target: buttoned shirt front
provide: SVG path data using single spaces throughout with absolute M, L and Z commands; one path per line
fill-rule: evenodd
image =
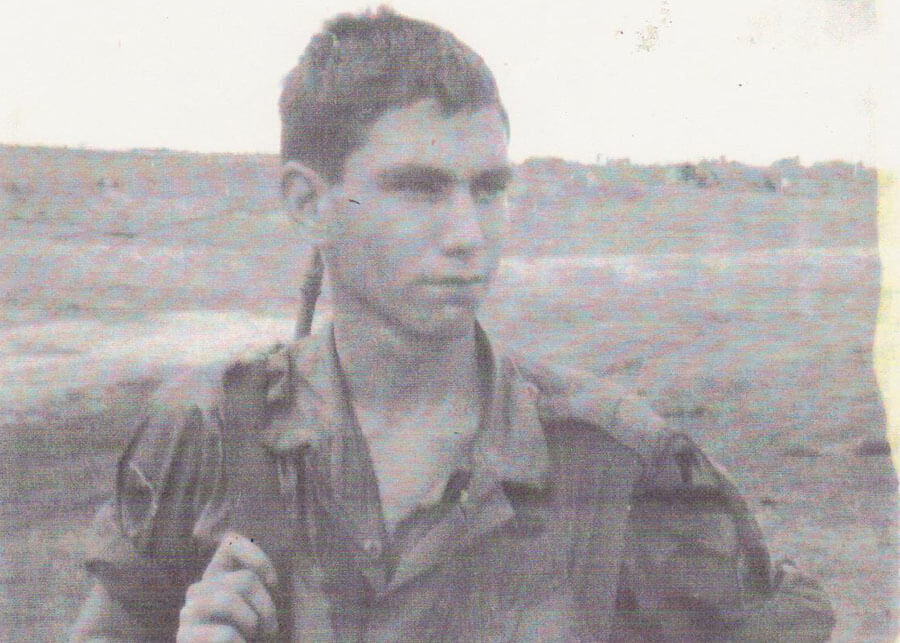
M 186 587 L 200 576 L 223 533 L 231 529 L 254 539 L 275 563 L 283 582 L 278 593 L 280 635 L 288 640 L 405 641 L 526 641 L 617 640 L 723 634 L 749 619 L 772 595 L 768 557 L 757 527 L 735 489 L 686 437 L 667 433 L 659 420 L 636 400 L 591 377 L 541 370 L 498 352 L 478 329 L 479 364 L 489 392 L 478 432 L 467 457 L 456 463 L 437 502 L 419 507 L 388 534 L 381 511 L 376 477 L 364 438 L 352 411 L 330 330 L 227 368 L 181 380 L 160 393 L 120 463 L 116 500 L 98 513 L 88 565 L 114 599 L 131 611 L 149 634 L 173 633 Z M 101 630 L 102 617 L 81 619 L 85 630 Z
M 271 420 L 263 440 L 278 455 L 299 454 L 306 481 L 301 502 L 312 515 L 305 528 L 316 533 L 313 545 L 328 593 L 329 612 L 344 624 L 338 629 L 353 630 L 352 638 L 407 640 L 442 639 L 455 640 L 466 613 L 477 623 L 480 635 L 501 635 L 505 624 L 496 616 L 515 602 L 498 591 L 487 601 L 491 592 L 472 584 L 489 582 L 476 573 L 485 556 L 499 557 L 513 540 L 534 538 L 547 530 L 551 505 L 530 498 L 546 498 L 549 481 L 549 454 L 536 404 L 538 392 L 517 376 L 511 362 L 493 359 L 486 337 L 479 333 L 479 366 L 490 390 L 478 433 L 467 458 L 457 463 L 438 502 L 414 511 L 389 538 L 382 519 L 377 484 L 366 444 L 354 415 L 331 341 L 326 334 L 313 361 L 297 360 L 297 375 L 306 385 L 298 389 L 290 411 Z M 489 547 L 500 531 L 520 534 L 518 538 L 508 535 L 500 549 Z M 542 576 L 550 577 L 551 558 L 543 548 L 533 551 L 549 569 Z M 492 565 L 490 584 L 502 583 L 503 573 Z M 295 631 L 307 631 L 302 614 L 295 612 Z M 538 570 L 531 561 L 522 569 L 536 578 Z

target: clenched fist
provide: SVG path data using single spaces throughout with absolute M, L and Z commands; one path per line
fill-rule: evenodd
M 187 589 L 185 604 L 180 613 L 178 633 L 176 639 L 178 643 L 199 642 L 241 642 L 260 637 L 271 637 L 277 633 L 276 609 L 269 591 L 276 587 L 277 579 L 274 567 L 263 551 L 250 540 L 230 531 L 224 535 L 201 579 Z

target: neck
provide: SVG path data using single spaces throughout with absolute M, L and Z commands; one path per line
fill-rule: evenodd
M 355 404 L 366 409 L 376 410 L 389 416 L 420 408 L 450 398 L 476 393 L 478 383 L 474 323 L 470 332 L 460 336 L 431 338 L 407 332 L 397 326 L 354 307 L 336 306 L 334 317 L 334 332 L 336 347 L 340 363 Z

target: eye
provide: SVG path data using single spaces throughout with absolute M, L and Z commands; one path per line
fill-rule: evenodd
M 478 176 L 471 181 L 471 192 L 474 199 L 479 202 L 486 203 L 496 199 L 503 195 L 508 187 L 509 179 L 508 173 L 504 172 L 492 172 Z
M 446 193 L 448 189 L 448 183 L 440 180 L 427 177 L 419 177 L 409 181 L 400 187 L 400 191 L 404 192 L 416 198 L 438 199 Z

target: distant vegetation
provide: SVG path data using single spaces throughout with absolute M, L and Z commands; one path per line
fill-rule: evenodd
M 538 157 L 519 164 L 510 195 L 513 223 L 508 254 L 622 254 L 668 252 L 731 252 L 773 247 L 870 245 L 875 242 L 876 177 L 874 169 L 837 161 L 803 167 L 796 158 L 781 160 L 764 169 L 723 159 L 670 165 L 645 166 L 632 164 L 626 159 L 612 160 L 601 166 Z M 197 154 L 157 150 L 114 152 L 68 149 L 0 146 L 0 231 L 17 236 L 100 234 L 194 243 L 250 244 L 284 233 L 288 223 L 279 214 L 278 159 L 270 155 Z
M 876 241 L 875 212 L 878 196 L 874 169 L 833 162 L 804 168 L 794 159 L 783 160 L 763 169 L 723 160 L 664 166 L 642 166 L 616 160 L 601 166 L 567 162 L 557 159 L 530 159 L 518 167 L 518 180 L 512 199 L 516 233 L 510 249 L 517 254 L 610 254 L 656 252 L 729 252 L 775 247 L 868 245 Z

